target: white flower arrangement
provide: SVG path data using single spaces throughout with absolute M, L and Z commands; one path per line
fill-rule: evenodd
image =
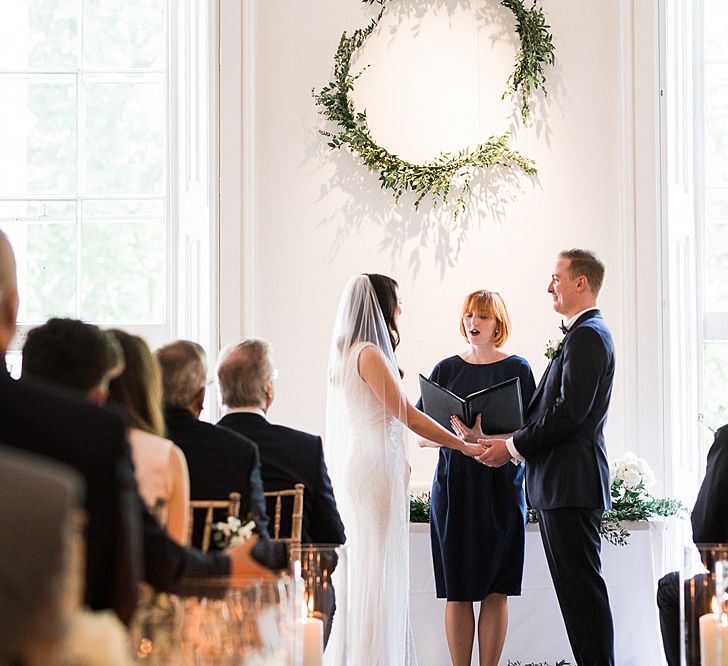
M 645 490 L 648 490 L 656 484 L 656 478 L 654 472 L 645 460 L 636 456 L 633 452 L 628 451 L 620 458 L 610 464 L 610 476 L 612 484 L 616 481 L 621 481 L 625 489 L 636 490 L 640 487 Z
M 252 535 L 255 528 L 255 523 L 252 519 L 243 524 L 241 520 L 233 516 L 228 516 L 227 522 L 218 522 L 213 525 L 214 539 L 216 544 L 223 548 L 239 545 L 247 540 Z
M 602 535 L 611 543 L 618 545 L 626 544 L 629 533 L 622 525 L 622 521 L 646 520 L 655 516 L 680 516 L 687 513 L 687 508 L 678 500 L 667 498 L 655 498 L 648 490 L 656 484 L 656 478 L 653 471 L 645 460 L 628 451 L 620 458 L 610 464 L 611 490 L 612 508 L 605 512 L 602 522 Z

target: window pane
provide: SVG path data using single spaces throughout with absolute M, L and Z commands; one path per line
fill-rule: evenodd
M 719 186 L 728 184 L 728 65 L 713 65 L 706 67 L 705 109 L 705 176 L 707 186 Z
M 0 224 L 9 237 L 16 255 L 20 304 L 18 321 L 22 323 L 41 323 L 52 316 L 76 316 L 76 226 L 74 202 L 35 202 L 0 202 Z
M 728 343 L 704 343 L 704 391 L 705 417 L 706 421 L 711 427 L 716 428 L 728 423 Z
M 3 4 L 0 25 L 0 69 L 9 70 L 23 70 L 31 68 L 45 68 L 49 69 L 74 68 L 78 66 L 78 0 L 6 0 Z
M 104 201 L 85 203 L 82 224 L 81 252 L 82 318 L 103 323 L 164 323 L 165 257 L 165 239 L 162 202 L 158 201 Z
M 164 190 L 164 124 L 165 102 L 163 83 L 149 83 L 89 84 L 85 86 L 87 100 L 86 189 L 87 194 L 162 194 Z
M 705 58 L 708 60 L 726 60 L 725 45 L 725 26 L 728 22 L 728 6 L 724 0 L 704 0 L 704 46 Z
M 51 79 L 30 76 L 25 78 L 0 78 L 0 161 L 0 194 L 12 195 L 35 194 L 65 194 L 74 192 L 76 183 L 76 120 L 75 113 L 76 95 L 74 82 L 65 75 Z
M 148 68 L 162 69 L 165 61 L 164 12 L 164 0 L 87 0 L 84 4 L 84 66 L 89 68 L 116 69 Z
M 706 272 L 705 278 L 706 310 L 711 311 L 728 311 L 728 223 L 720 222 L 706 224 L 706 240 L 705 244 Z

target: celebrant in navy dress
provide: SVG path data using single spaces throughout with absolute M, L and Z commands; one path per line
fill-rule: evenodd
M 503 648 L 507 627 L 507 596 L 520 595 L 524 556 L 526 508 L 523 486 L 523 466 L 510 464 L 497 468 L 488 468 L 451 449 L 441 448 L 431 494 L 431 539 L 437 598 L 447 598 L 445 623 L 452 664 L 470 664 L 475 630 L 473 602 L 482 602 L 478 624 L 480 664 L 497 664 Z M 467 296 L 462 309 L 460 329 L 469 346 L 465 352 L 445 359 L 437 364 L 430 375 L 431 380 L 461 397 L 519 376 L 524 413 L 535 389 L 533 374 L 527 361 L 519 356 L 506 354 L 499 349 L 508 338 L 511 326 L 505 303 L 497 292 L 477 291 Z

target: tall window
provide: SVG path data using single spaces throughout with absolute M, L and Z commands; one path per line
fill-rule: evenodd
M 18 323 L 31 326 L 52 316 L 78 317 L 101 324 L 130 327 L 151 339 L 164 339 L 171 331 L 171 243 L 170 188 L 168 36 L 165 0 L 15 0 L 1 3 L 0 22 L 0 227 L 9 235 L 17 257 L 21 306 Z
M 715 427 L 728 423 L 728 53 L 725 48 L 724 26 L 728 20 L 728 7 L 722 0 L 703 0 L 703 78 L 702 111 L 703 121 L 699 133 L 703 141 L 703 186 L 704 214 L 699 223 L 698 235 L 703 237 L 702 267 L 703 335 L 703 399 L 706 421 Z

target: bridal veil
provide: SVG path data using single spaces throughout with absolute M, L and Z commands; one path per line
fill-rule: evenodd
M 408 616 L 409 553 L 408 548 L 409 503 L 408 498 L 409 466 L 406 453 L 405 399 L 388 329 L 369 276 L 361 275 L 352 278 L 346 286 L 339 305 L 329 357 L 326 444 L 326 458 L 338 507 L 345 526 L 350 553 L 350 590 L 349 617 L 352 630 L 347 647 L 349 661 L 338 652 L 342 645 L 335 621 L 327 653 L 327 663 L 357 666 L 397 666 L 414 663 Z M 376 346 L 392 376 L 398 393 L 399 414 L 388 413 L 359 374 L 358 365 L 360 352 L 367 346 Z

